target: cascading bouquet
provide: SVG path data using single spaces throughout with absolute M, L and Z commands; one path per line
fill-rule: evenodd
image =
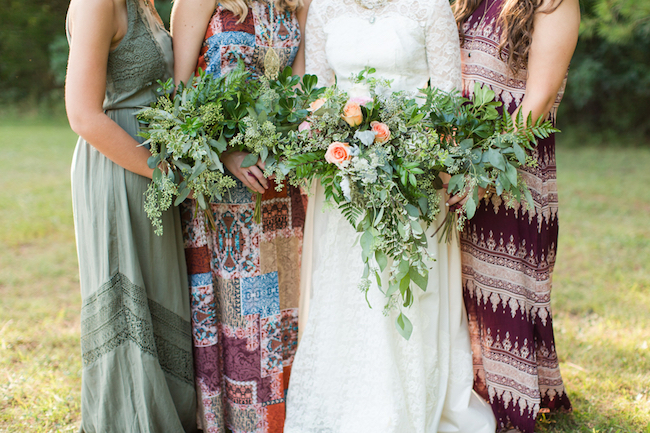
M 275 78 L 262 76 L 254 81 L 241 60 L 236 67 L 223 77 L 215 77 L 202 71 L 186 85 L 181 83 L 172 97 L 174 86 L 172 78 L 164 83 L 159 81 L 161 95 L 153 106 L 139 111 L 138 118 L 143 125 L 141 134 L 152 154 L 148 161 L 149 167 L 154 168 L 153 179 L 145 194 L 145 210 L 155 228 L 156 234 L 162 234 L 161 214 L 173 204 L 178 205 L 192 194 L 201 209 L 206 210 L 212 200 L 220 200 L 236 183 L 225 171 L 219 157 L 230 149 L 246 150 L 251 153 L 241 164 L 245 167 L 255 165 L 259 158 L 275 160 L 272 155 L 276 150 L 278 142 L 292 129 L 296 129 L 309 113 L 305 108 L 319 96 L 320 89 L 315 89 L 315 77 L 305 76 L 303 80 L 291 74 L 291 68 L 287 68 Z M 259 193 L 255 218 L 260 220 Z M 209 222 L 211 213 L 206 212 Z
M 356 77 L 357 84 L 347 93 L 335 86 L 327 88 L 319 99 L 310 105 L 310 117 L 280 147 L 278 167 L 274 174 L 281 180 L 285 174 L 291 183 L 301 186 L 317 178 L 323 185 L 326 199 L 335 202 L 347 220 L 362 233 L 359 240 L 365 265 L 360 286 L 366 293 L 370 286 L 370 277 L 374 276 L 379 286 L 386 288 L 385 293 L 389 300 L 401 295 L 403 307 L 407 307 L 413 303 L 412 282 L 425 291 L 428 283 L 428 269 L 425 263 L 428 242 L 424 225 L 433 221 L 439 212 L 439 194 L 434 185 L 437 173 L 433 171 L 426 172 L 421 168 L 429 159 L 440 160 L 439 138 L 435 129 L 427 128 L 422 121 L 426 114 L 410 95 L 399 92 L 382 94 L 379 90 L 389 90 L 389 82 L 368 77 L 374 69 L 366 69 Z M 413 326 L 404 314 L 400 313 L 397 319 L 398 330 L 407 339 Z M 388 276 L 382 278 L 382 273 L 387 270 Z
M 450 242 L 454 227 L 462 232 L 466 220 L 473 217 L 479 203 L 479 187 L 503 196 L 506 207 L 513 207 L 519 202 L 533 209 L 534 204 L 530 191 L 516 168 L 536 165 L 536 161 L 528 154 L 536 145 L 536 138 L 547 138 L 551 133 L 558 132 L 549 121 L 545 121 L 542 116 L 534 122 L 530 114 L 525 122 L 520 111 L 514 119 L 506 110 L 502 115 L 497 112 L 502 103 L 494 101 L 495 93 L 488 88 L 475 83 L 472 100 L 453 93 L 446 93 L 434 88 L 423 89 L 426 101 L 422 109 L 428 113 L 423 122 L 429 128 L 435 129 L 444 140 L 440 145 L 445 151 L 438 160 L 430 160 L 424 168 L 452 175 L 448 183 L 449 194 L 467 193 L 467 201 L 463 206 L 457 205 L 447 215 L 441 237 Z
M 520 124 L 518 133 L 513 133 L 506 121 L 499 122 L 494 95 L 479 88 L 479 99 L 471 103 L 456 93 L 445 93 L 438 90 L 423 90 L 426 100 L 423 105 L 405 92 L 390 92 L 390 83 L 370 77 L 375 70 L 368 68 L 355 77 L 356 84 L 347 93 L 335 86 L 326 89 L 321 98 L 311 104 L 311 114 L 296 132 L 290 133 L 290 139 L 280 144 L 275 174 L 278 180 L 286 175 L 294 185 L 303 185 L 317 178 L 323 184 L 326 199 L 335 203 L 346 218 L 361 234 L 359 240 L 365 265 L 360 287 L 367 293 L 372 275 L 387 298 L 386 308 L 411 306 L 413 299 L 412 283 L 426 291 L 428 280 L 426 227 L 435 220 L 439 213 L 441 181 L 439 175 L 443 170 L 453 175 L 449 190 L 458 192 L 464 187 L 493 184 L 508 173 L 506 164 L 491 165 L 489 157 L 476 159 L 477 151 L 472 150 L 482 146 L 493 149 L 505 160 L 512 149 L 497 145 L 505 139 L 519 143 L 529 138 L 530 128 Z M 403 337 L 409 339 L 413 325 L 401 310 L 396 320 L 396 327 Z M 510 192 L 526 186 L 518 179 L 503 188 Z M 539 124 L 537 133 L 550 132 L 550 126 Z M 486 136 L 482 141 L 470 141 L 475 137 Z M 485 171 L 485 178 L 478 177 Z

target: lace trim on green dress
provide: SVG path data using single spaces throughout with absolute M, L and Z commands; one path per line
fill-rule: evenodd
M 193 363 L 191 341 L 191 326 L 189 322 L 156 302 L 148 298 L 145 290 L 131 282 L 125 275 L 119 273 L 114 276 L 95 293 L 84 302 L 81 313 L 81 341 L 83 365 L 87 366 L 129 341 L 134 343 L 143 351 L 157 358 L 162 369 L 165 373 L 189 384 L 193 384 Z
M 122 42 L 109 56 L 107 74 L 111 79 L 116 93 L 124 93 L 140 87 L 144 84 L 155 82 L 159 78 L 167 75 L 164 54 L 154 38 L 141 9 L 138 0 L 127 0 L 127 8 L 134 8 L 128 14 L 128 30 Z

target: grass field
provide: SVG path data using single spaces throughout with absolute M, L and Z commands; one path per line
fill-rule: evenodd
M 650 147 L 619 146 L 611 148 L 576 136 L 558 146 L 561 232 L 553 298 L 556 334 L 563 375 L 575 409 L 572 414 L 541 418 L 537 429 L 544 432 L 650 433 Z M 0 368 L 0 432 L 39 432 L 74 431 L 78 429 L 80 376 L 79 321 L 80 301 L 69 186 L 69 166 L 76 138 L 64 123 L 27 121 L 10 123 L 4 121 L 0 126 L 0 150 L 4 163 L 0 172 Z

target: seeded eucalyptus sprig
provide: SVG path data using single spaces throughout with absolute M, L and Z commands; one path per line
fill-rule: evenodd
M 236 68 L 224 77 L 217 78 L 200 70 L 198 76 L 194 77 L 186 84 L 181 83 L 176 90 L 171 78 L 165 82 L 159 82 L 158 92 L 162 94 L 152 107 L 144 108 L 136 114 L 143 126 L 140 135 L 145 138 L 143 145 L 148 146 L 152 154 L 148 161 L 149 166 L 154 169 L 153 179 L 145 194 L 145 209 L 158 235 L 162 234 L 161 214 L 173 204 L 178 205 L 192 193 L 201 208 L 206 211 L 211 200 L 220 199 L 227 190 L 235 185 L 233 178 L 225 174 L 220 155 L 228 148 L 227 138 L 239 132 L 239 124 L 243 118 L 235 108 L 254 103 L 251 94 L 250 75 L 241 61 Z

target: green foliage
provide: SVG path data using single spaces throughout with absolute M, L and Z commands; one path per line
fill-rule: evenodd
M 453 94 L 448 94 L 435 89 L 425 89 L 426 101 L 423 109 L 429 114 L 423 121 L 426 126 L 435 130 L 443 137 L 445 153 L 438 160 L 431 158 L 426 168 L 451 175 L 447 189 L 450 194 L 466 194 L 469 198 L 463 206 L 455 205 L 447 215 L 443 231 L 444 238 L 450 242 L 454 224 L 463 231 L 465 220 L 473 217 L 480 199 L 478 195 L 479 187 L 489 190 L 503 197 L 507 207 L 516 207 L 521 203 L 532 208 L 534 204 L 528 187 L 518 174 L 517 169 L 535 163 L 526 153 L 536 147 L 537 139 L 544 138 L 557 131 L 550 122 L 541 117 L 535 121 L 529 115 L 525 122 L 520 111 L 514 120 L 506 110 L 501 116 L 496 109 L 502 104 L 494 101 L 495 93 L 487 87 L 475 83 L 471 101 Z
M 52 98 L 59 100 L 62 96 L 60 90 L 64 83 L 67 62 L 68 50 L 65 28 L 65 19 L 69 0 L 0 0 L 0 64 L 0 85 L 3 89 L 0 99 L 3 103 L 26 102 L 37 103 L 45 101 L 49 103 Z M 159 0 L 155 3 L 161 17 L 168 29 L 171 6 L 171 0 Z
M 560 117 L 564 123 L 586 123 L 596 130 L 637 131 L 650 136 L 650 119 L 640 107 L 650 106 L 650 3 L 646 0 L 581 0 L 582 10 L 581 35 L 571 64 L 565 98 L 560 108 Z
M 226 174 L 220 157 L 229 147 L 250 153 L 243 160 L 242 167 L 251 167 L 261 159 L 268 162 L 267 175 L 278 169 L 279 176 L 284 176 L 276 161 L 281 140 L 291 140 L 289 132 L 296 129 L 309 113 L 305 107 L 323 91 L 315 88 L 316 78 L 307 74 L 303 79 L 293 75 L 289 66 L 275 79 L 263 77 L 253 80 L 242 60 L 226 76 L 218 77 L 201 71 L 186 84 L 182 83 L 175 89 L 171 78 L 164 83 L 159 81 L 161 95 L 152 107 L 140 110 L 137 115 L 143 126 L 141 134 L 152 154 L 147 163 L 154 170 L 152 181 L 145 195 L 145 209 L 158 234 L 162 234 L 161 215 L 173 204 L 178 205 L 191 194 L 204 211 L 212 200 L 221 200 L 224 193 L 236 185 L 234 179 Z M 256 221 L 260 222 L 261 210 L 257 205 L 255 215 Z M 262 201 L 258 195 L 258 204 Z
M 57 40 L 56 36 L 65 35 L 64 24 L 65 15 L 68 4 L 68 0 L 34 0 L 24 1 L 0 0 L 0 77 L 0 83 L 3 89 L 1 100 L 6 101 L 18 101 L 26 99 L 38 99 L 58 86 L 56 74 L 52 72 L 50 58 L 50 46 Z

